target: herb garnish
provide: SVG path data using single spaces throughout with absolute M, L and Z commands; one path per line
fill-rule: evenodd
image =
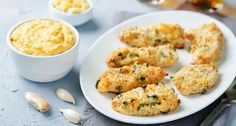
M 169 109 L 166 111 L 159 111 L 163 114 L 166 114 L 171 110 Z
M 128 103 L 127 101 L 123 101 L 123 103 L 122 104 L 126 106 Z
M 160 52 L 161 56 L 166 57 L 168 57 L 162 52 Z
M 138 106 L 138 110 L 143 109 L 145 105 L 146 104 L 142 103 Z
M 118 56 L 122 58 L 120 59 L 125 59 L 126 57 L 127 56 L 121 53 L 119 53 Z
M 132 53 L 128 56 L 132 58 L 139 57 L 139 54 L 135 53 Z
M 153 103 L 150 103 L 150 107 L 153 107 L 157 105 L 159 103 L 155 102 L 151 102 Z
M 203 89 L 200 93 L 201 94 L 206 94 L 208 90 L 207 89 Z
M 119 69 L 119 74 L 124 74 L 124 71 L 121 69 Z
M 119 92 L 122 90 L 122 86 L 119 85 L 115 87 L 115 90 Z
M 146 79 L 143 75 L 141 75 L 140 80 L 143 81 Z
M 147 96 L 148 98 L 152 98 L 155 99 L 159 97 L 155 94 L 152 94 Z

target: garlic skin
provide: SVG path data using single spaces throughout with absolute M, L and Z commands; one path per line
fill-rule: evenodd
M 41 112 L 47 112 L 49 108 L 49 104 L 48 103 L 43 97 L 38 94 L 31 92 L 25 92 L 25 96 L 24 94 L 26 100 L 36 109 Z
M 75 104 L 75 100 L 73 96 L 72 97 L 71 93 L 69 93 L 66 89 L 60 88 L 59 87 L 56 91 L 56 93 L 57 97 L 66 102 L 68 102 L 74 104 Z
M 80 114 L 75 111 L 71 109 L 59 109 L 59 111 L 63 113 L 63 115 L 68 122 L 75 123 L 79 123 L 80 121 Z

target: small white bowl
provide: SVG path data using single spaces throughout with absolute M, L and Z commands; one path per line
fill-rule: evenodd
M 18 73 L 23 77 L 29 80 L 37 82 L 49 82 L 57 80 L 64 77 L 66 75 L 67 75 L 75 64 L 78 56 L 79 46 L 79 34 L 77 30 L 71 25 L 63 21 L 57 19 L 49 18 L 40 18 L 36 19 L 33 19 L 21 22 L 12 27 L 9 31 L 7 35 L 7 46 L 8 44 L 10 54 L 16 67 Z M 75 34 L 76 38 L 76 41 L 73 47 L 63 53 L 51 56 L 33 56 L 25 54 L 19 51 L 12 45 L 11 40 L 11 35 L 14 30 L 20 25 L 26 22 L 34 20 L 38 20 L 39 19 L 45 19 L 58 21 L 66 25 L 70 28 L 72 29 Z
M 58 10 L 52 5 L 52 1 L 50 0 L 49 1 L 49 11 L 51 12 L 49 12 L 52 17 L 60 19 L 65 21 L 75 26 L 77 26 L 83 24 L 91 19 L 93 15 L 93 4 L 91 0 L 86 0 L 90 6 L 88 10 L 84 12 L 77 14 L 71 14 L 62 12 Z

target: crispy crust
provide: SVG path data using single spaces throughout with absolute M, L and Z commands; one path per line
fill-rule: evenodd
M 148 116 L 162 114 L 166 114 L 171 111 L 174 111 L 179 105 L 180 101 L 176 94 L 175 93 L 174 89 L 172 88 L 168 85 L 164 83 L 161 82 L 157 84 L 149 84 L 145 87 L 139 87 L 127 92 L 119 94 L 119 95 L 115 97 L 112 101 L 112 108 L 116 111 L 120 113 L 128 115 L 141 116 Z
M 191 52 L 193 54 L 192 63 L 195 64 L 206 64 L 213 63 L 219 60 L 221 56 L 224 40 L 222 32 L 220 30 L 215 23 L 210 23 L 212 24 L 204 24 L 195 29 L 191 29 L 188 33 L 187 38 L 192 41 Z
M 119 36 L 121 41 L 130 45 L 134 47 L 144 47 L 151 46 L 155 47 L 160 45 L 169 44 L 173 44 L 175 48 L 184 48 L 185 44 L 185 37 L 183 28 L 180 25 L 176 24 L 158 24 L 160 25 L 146 26 L 133 26 L 126 28 L 123 30 L 121 32 Z
M 178 55 L 172 45 L 163 45 L 161 46 L 155 47 L 151 47 L 133 48 L 126 48 L 118 49 L 112 52 L 112 54 L 108 57 L 107 61 L 107 65 L 110 67 L 121 67 L 126 65 L 130 65 L 135 63 L 140 64 L 146 63 L 150 65 L 161 67 L 169 67 L 171 66 L 178 61 Z
M 138 65 L 124 66 L 120 68 L 111 68 L 104 72 L 104 73 L 100 78 L 96 85 L 97 90 L 101 93 L 111 92 L 115 92 L 118 93 L 127 91 L 132 89 L 138 87 L 145 85 L 149 83 L 156 83 L 158 82 L 166 76 L 166 74 L 161 68 L 152 66 L 149 66 L 145 64 L 141 65 Z
M 177 72 L 175 76 L 172 80 L 176 85 L 179 90 L 182 94 L 187 96 L 193 94 L 204 94 L 206 93 L 208 89 L 212 88 L 216 83 L 218 79 L 219 75 L 218 73 L 218 69 L 216 66 L 209 64 L 200 64 L 198 65 L 193 65 L 182 68 L 181 70 Z

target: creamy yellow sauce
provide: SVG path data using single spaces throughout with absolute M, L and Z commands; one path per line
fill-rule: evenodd
M 11 40 L 12 44 L 15 48 L 21 52 L 29 55 L 38 56 L 50 56 L 59 54 L 64 52 L 68 50 L 73 47 L 76 41 L 76 38 L 74 33 L 71 28 L 60 22 L 53 20 L 45 19 L 41 19 L 39 20 L 35 20 L 24 23 L 18 27 L 12 32 L 11 36 Z

